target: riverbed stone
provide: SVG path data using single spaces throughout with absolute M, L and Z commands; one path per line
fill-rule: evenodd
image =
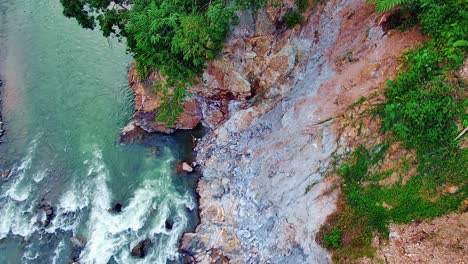
M 123 205 L 120 203 L 116 203 L 112 208 L 108 209 L 108 211 L 115 214 L 123 212 L 122 211 Z
M 131 253 L 132 256 L 140 258 L 144 258 L 146 255 L 149 249 L 152 245 L 152 243 L 151 239 L 147 238 L 147 239 L 142 240 L 139 242 L 132 248 Z
M 11 172 L 11 170 L 9 169 L 5 169 L 1 172 L 3 173 L 1 174 L 3 178 L 8 178 Z
M 86 241 L 83 237 L 75 236 L 70 238 L 70 242 L 72 243 L 72 247 L 75 249 L 82 250 L 86 245 Z
M 173 226 L 174 224 L 171 220 L 167 219 L 166 218 L 165 225 L 166 230 L 170 230 L 169 231 L 173 229 Z
M 182 165 L 182 170 L 186 172 L 192 172 L 193 170 L 193 169 L 187 162 L 183 162 Z
M 49 226 L 52 221 L 55 217 L 55 210 L 53 206 L 51 205 L 49 201 L 48 201 L 44 198 L 42 198 L 39 203 L 37 207 L 39 215 L 45 215 L 45 220 L 42 222 L 38 221 L 37 223 L 41 225 L 41 226 L 45 228 Z

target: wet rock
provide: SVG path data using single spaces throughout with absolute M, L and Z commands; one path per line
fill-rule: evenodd
M 54 214 L 53 208 L 50 207 L 50 208 L 45 209 L 45 213 L 47 217 L 49 217 Z
M 70 241 L 72 244 L 73 249 L 76 249 L 81 251 L 86 245 L 86 240 L 82 237 L 81 237 L 75 236 L 77 237 L 72 237 L 71 236 Z
M 181 253 L 182 257 L 182 263 L 185 264 L 192 264 L 196 263 L 196 262 L 195 258 L 191 255 L 185 253 Z
M 173 226 L 173 222 L 171 222 L 168 218 L 165 222 L 165 228 L 168 230 L 172 230 Z
M 193 170 L 193 169 L 190 165 L 185 162 L 183 162 L 182 165 L 182 170 L 186 172 L 192 172 Z
M 113 207 L 108 210 L 111 213 L 118 213 L 122 212 L 123 205 L 120 203 L 116 203 Z
M 11 170 L 9 169 L 5 169 L 1 172 L 3 173 L 1 174 L 3 178 L 8 178 L 11 172 Z
M 183 161 L 182 161 L 177 164 L 176 169 L 177 173 L 186 172 L 184 173 L 189 173 L 193 171 L 193 169 L 187 162 Z
M 80 255 L 83 249 L 85 248 L 86 244 L 86 240 L 82 237 L 77 236 L 75 237 L 71 237 L 70 239 L 71 245 L 72 243 L 71 259 L 73 262 L 74 263 L 79 263 L 78 260 L 79 262 Z
M 229 258 L 222 254 L 222 251 L 218 249 L 211 249 L 210 255 L 212 262 L 212 263 L 221 264 L 226 264 L 230 263 L 229 260 Z
M 39 221 L 44 228 L 48 227 L 52 220 L 54 219 L 55 215 L 55 211 L 53 206 L 44 198 L 42 198 L 39 203 L 37 207 L 39 211 L 40 214 L 44 214 L 45 216 L 45 220 L 42 222 Z
M 135 121 L 133 121 L 123 128 L 120 134 L 120 143 L 125 144 L 129 144 L 134 142 L 138 142 L 142 140 L 144 134 L 144 130 L 138 126 L 137 125 Z
M 141 241 L 136 245 L 135 245 L 131 251 L 131 255 L 135 257 L 142 258 L 144 258 L 146 255 L 149 249 L 152 245 L 152 241 L 148 238 Z
M 161 154 L 161 149 L 158 147 L 153 147 L 149 150 L 151 151 L 151 155 L 158 156 L 162 155 Z

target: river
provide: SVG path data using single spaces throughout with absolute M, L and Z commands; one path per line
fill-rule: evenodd
M 4 82 L 2 112 L 7 133 L 2 139 L 0 147 L 0 168 L 4 173 L 10 171 L 9 176 L 0 178 L 0 263 L 70 263 L 73 258 L 81 263 L 152 263 L 181 262 L 177 252 L 178 242 L 183 232 L 193 229 L 197 211 L 193 175 L 177 175 L 174 169 L 176 161 L 185 157 L 184 141 L 188 136 L 147 136 L 141 144 L 119 145 L 118 132 L 131 119 L 133 98 L 126 80 L 128 64 L 131 59 L 122 43 L 102 37 L 100 32 L 81 29 L 75 20 L 64 18 L 59 0 L 0 0 L 0 77 Z M 145 258 L 135 258 L 129 254 L 134 245 L 148 237 L 153 241 Z M 85 248 L 80 251 L 70 242 L 73 236 L 86 241 Z M 121 213 L 108 211 L 117 203 L 123 204 Z M 174 225 L 169 228 L 166 221 Z

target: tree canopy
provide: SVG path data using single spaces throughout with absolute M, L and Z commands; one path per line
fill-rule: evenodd
M 163 87 L 161 96 L 175 96 L 179 98 L 169 98 L 163 101 L 174 103 L 180 103 L 185 95 L 186 86 L 192 84 L 194 79 L 201 73 L 208 59 L 213 59 L 220 50 L 230 25 L 236 20 L 235 12 L 236 6 L 228 6 L 225 2 L 218 0 L 129 0 L 61 0 L 64 7 L 63 15 L 75 18 L 82 27 L 90 29 L 99 28 L 105 37 L 114 36 L 126 39 L 129 51 L 133 54 L 139 76 L 144 79 L 153 70 L 158 70 L 167 78 L 167 84 L 163 86 L 157 84 L 156 87 Z M 181 111 L 181 107 L 172 107 L 168 105 L 168 109 L 162 109 L 159 114 L 160 121 L 173 121 Z M 257 0 L 243 0 L 242 5 L 248 6 L 259 1 Z M 166 93 L 168 87 L 172 87 L 175 91 L 170 94 Z

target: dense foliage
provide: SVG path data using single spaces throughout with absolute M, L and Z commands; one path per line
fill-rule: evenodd
M 185 89 L 204 68 L 206 60 L 213 59 L 220 49 L 230 26 L 236 19 L 234 12 L 237 6 L 228 6 L 222 1 L 217 0 L 213 1 L 201 0 L 196 1 L 178 0 L 61 0 L 64 7 L 64 14 L 68 17 L 74 17 L 85 28 L 93 29 L 98 26 L 106 37 L 113 35 L 126 38 L 129 51 L 133 54 L 139 76 L 144 79 L 151 70 L 158 70 L 165 77 L 166 83 L 155 85 L 161 96 L 165 99 L 158 116 L 161 121 L 172 122 L 182 110 L 181 103 L 186 94 Z M 243 0 L 238 3 L 244 7 L 248 7 L 261 5 L 261 1 L 255 0 Z
M 432 39 L 418 49 L 409 52 L 403 56 L 406 71 L 399 75 L 395 81 L 389 81 L 385 94 L 387 99 L 382 116 L 384 120 L 384 128 L 393 132 L 408 147 L 417 149 L 420 154 L 452 150 L 456 145 L 453 140 L 457 135 L 457 122 L 464 127 L 468 126 L 468 119 L 465 112 L 466 100 L 460 100 L 464 95 L 464 84 L 462 80 L 450 79 L 450 73 L 460 67 L 464 62 L 468 45 L 468 3 L 463 0 L 418 0 L 408 4 L 407 8 L 419 18 L 422 31 L 432 36 Z
M 164 77 L 164 82 L 154 83 L 154 89 L 162 99 L 162 104 L 158 112 L 158 120 L 171 124 L 183 109 L 182 104 L 186 95 L 186 87 L 194 83 L 195 77 L 199 76 L 206 65 L 206 61 L 215 58 L 216 54 L 222 49 L 222 44 L 231 25 L 237 22 L 236 9 L 258 9 L 266 4 L 268 0 L 236 0 L 232 1 L 218 0 L 110 0 L 60 0 L 64 8 L 64 16 L 76 18 L 78 23 L 85 28 L 92 29 L 99 28 L 105 37 L 114 36 L 126 40 L 129 52 L 134 56 L 137 71 L 140 78 L 145 79 L 151 71 L 158 70 Z M 304 12 L 310 4 L 310 0 L 295 0 L 295 10 L 289 10 L 283 20 L 289 28 L 301 23 L 302 19 L 300 12 Z M 275 0 L 271 5 L 280 5 Z

